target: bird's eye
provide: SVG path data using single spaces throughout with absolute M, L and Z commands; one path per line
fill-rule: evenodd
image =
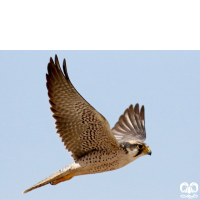
M 144 149 L 144 146 L 142 145 L 137 145 L 137 148 L 140 150 Z

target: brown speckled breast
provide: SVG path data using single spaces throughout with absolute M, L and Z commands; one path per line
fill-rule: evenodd
M 80 168 L 78 169 L 77 170 L 77 175 L 90 174 L 104 172 L 113 170 L 117 169 L 121 167 L 121 162 L 126 155 L 124 151 L 120 149 L 117 151 L 109 151 L 111 152 L 103 151 L 94 151 L 84 156 L 80 159 L 75 162 L 80 164 Z

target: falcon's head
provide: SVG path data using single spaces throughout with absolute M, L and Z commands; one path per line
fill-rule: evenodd
M 135 140 L 131 140 L 126 142 L 121 143 L 122 148 L 129 154 L 131 158 L 135 160 L 137 158 L 141 157 L 143 155 L 151 155 L 152 152 L 151 151 L 149 147 L 146 143 L 139 141 Z
M 146 138 L 145 121 L 144 106 L 141 107 L 140 112 L 139 109 L 139 104 L 136 104 L 134 108 L 131 104 L 130 107 L 126 109 L 123 115 L 122 114 L 112 130 L 112 132 L 122 148 L 126 151 L 129 156 L 130 159 L 133 160 L 142 156 L 143 155 L 151 155 L 151 151 L 149 147 L 144 141 Z

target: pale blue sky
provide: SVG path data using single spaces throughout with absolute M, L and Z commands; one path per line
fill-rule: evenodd
M 0 131 L 0 161 L 0 199 L 18 199 L 22 200 L 49 199 L 95 200 L 142 199 L 180 199 L 181 193 L 179 187 L 182 182 L 197 182 L 200 186 L 200 147 L 199 143 L 200 139 L 200 51 L 0 51 L 1 68 L 0 89 L 1 94 L 0 103 L 0 118 L 1 122 Z M 69 76 L 72 82 L 81 95 L 107 119 L 112 127 L 117 121 L 119 117 L 130 104 L 136 104 L 145 105 L 147 141 L 152 151 L 152 156 L 145 156 L 119 170 L 98 174 L 75 177 L 69 181 L 54 186 L 48 185 L 23 195 L 20 193 L 73 161 L 69 154 L 65 149 L 63 144 L 56 132 L 48 100 L 45 75 L 50 56 L 54 57 L 57 53 L 60 63 L 66 58 Z

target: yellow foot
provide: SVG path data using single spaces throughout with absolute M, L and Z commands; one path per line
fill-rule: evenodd
M 52 182 L 51 181 L 51 185 L 55 185 L 61 182 L 63 182 L 71 179 L 74 177 L 70 174 L 68 175 L 63 177 L 56 180 Z

